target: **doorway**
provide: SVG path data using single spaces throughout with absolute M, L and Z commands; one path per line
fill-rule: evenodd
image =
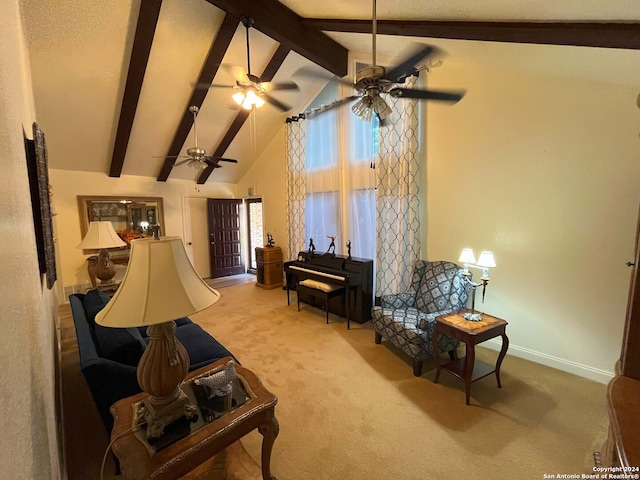
M 245 265 L 242 258 L 240 234 L 240 228 L 241 208 L 243 201 L 238 199 L 209 199 L 207 201 L 207 212 L 209 232 L 209 243 L 211 278 L 216 278 L 245 273 Z
M 257 266 L 255 251 L 255 247 L 260 247 L 264 246 L 263 230 L 262 199 L 260 198 L 252 198 L 250 199 L 246 199 L 247 233 L 248 268 L 247 271 L 256 274 Z

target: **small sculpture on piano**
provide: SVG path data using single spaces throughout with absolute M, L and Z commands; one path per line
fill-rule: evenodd
M 267 232 L 267 243 L 266 247 L 273 247 L 275 243 L 274 241 L 271 233 Z
M 314 253 L 315 251 L 315 246 L 313 240 L 313 238 L 310 238 L 310 240 L 308 250 L 309 253 Z
M 347 251 L 348 259 L 351 260 L 351 242 L 352 241 L 348 240 L 346 246 L 347 247 Z
M 335 255 L 335 236 L 327 236 L 331 241 L 331 242 L 328 249 L 326 253 L 331 253 Z

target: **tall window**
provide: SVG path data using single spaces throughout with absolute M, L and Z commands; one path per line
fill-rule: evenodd
M 313 238 L 317 251 L 327 251 L 330 241 L 329 236 L 336 236 L 336 252 L 347 254 L 346 242 L 351 241 L 351 253 L 353 257 L 375 258 L 376 229 L 375 224 L 375 180 L 372 165 L 377 155 L 377 144 L 378 126 L 377 119 L 371 122 L 362 121 L 350 113 L 349 105 L 320 114 L 307 120 L 305 169 L 306 173 L 305 232 L 307 240 Z M 338 86 L 329 84 L 314 104 L 327 103 L 338 98 Z

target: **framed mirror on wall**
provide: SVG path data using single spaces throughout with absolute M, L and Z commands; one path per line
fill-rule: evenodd
M 162 197 L 103 196 L 77 196 L 79 209 L 82 239 L 86 235 L 89 223 L 93 221 L 110 221 L 121 238 L 127 243 L 133 239 L 148 236 L 159 236 L 164 230 L 164 224 L 163 201 Z M 96 253 L 91 251 L 83 251 L 87 253 Z

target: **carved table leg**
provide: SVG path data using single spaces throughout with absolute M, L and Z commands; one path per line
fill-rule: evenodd
M 438 338 L 440 334 L 436 324 L 436 327 L 432 337 L 432 345 L 433 347 L 437 370 L 434 380 L 434 383 L 438 383 L 439 378 L 441 370 L 441 362 L 439 357 Z
M 275 415 L 272 419 L 258 428 L 259 432 L 263 435 L 262 452 L 262 474 L 263 480 L 276 480 L 276 478 L 270 474 L 270 461 L 273 445 L 279 432 L 279 425 Z
M 501 388 L 500 373 L 500 368 L 503 360 L 506 355 L 509 344 L 509 340 L 505 332 L 501 334 L 502 340 L 502 347 L 499 355 L 497 361 L 495 371 L 498 387 Z
M 464 375 L 466 391 L 466 405 L 470 405 L 470 393 L 473 373 L 475 361 L 475 344 L 471 342 L 466 344 L 466 354 L 464 370 Z

